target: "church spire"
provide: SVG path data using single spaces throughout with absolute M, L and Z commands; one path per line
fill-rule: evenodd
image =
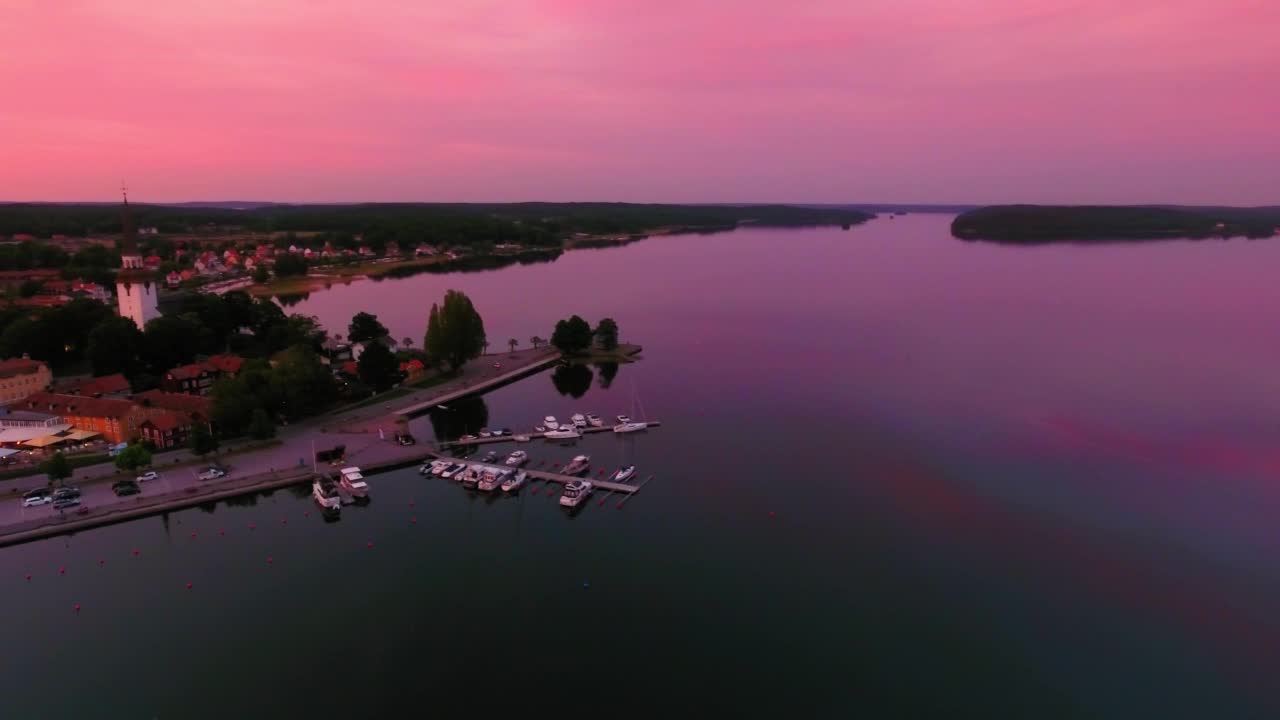
M 118 248 L 122 256 L 134 256 L 138 255 L 136 239 L 136 234 L 131 215 L 127 195 L 127 189 L 122 185 L 123 203 L 121 213 L 122 233 Z

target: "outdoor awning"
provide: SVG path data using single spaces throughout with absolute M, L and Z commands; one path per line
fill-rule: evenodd
M 55 435 L 49 435 L 41 437 L 34 438 L 21 442 L 22 445 L 29 447 L 41 448 L 56 444 L 66 439 Z
M 11 455 L 17 454 L 22 451 L 14 449 L 10 449 L 6 448 L 4 449 L 0 449 L 0 458 L 8 457 Z
M 98 437 L 102 434 L 96 431 L 82 430 L 77 429 L 71 431 L 62 438 L 69 441 L 81 441 Z

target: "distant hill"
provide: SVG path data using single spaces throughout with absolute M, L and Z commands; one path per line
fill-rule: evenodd
M 1280 226 L 1280 207 L 1114 206 L 1069 206 L 1006 205 L 985 207 L 962 213 L 952 223 L 952 236 L 963 239 L 1017 243 L 1086 242 L 1244 236 L 1254 238 L 1272 237 Z
M 283 203 L 259 201 L 190 201 L 192 202 L 170 203 L 160 204 L 169 207 L 202 208 L 214 208 L 236 210 L 242 210 L 276 206 Z

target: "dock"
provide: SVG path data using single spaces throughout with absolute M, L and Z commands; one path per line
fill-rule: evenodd
M 464 459 L 455 458 L 444 455 L 434 454 L 432 459 L 441 459 L 459 462 L 496 471 L 505 470 L 523 470 L 531 478 L 564 484 L 580 480 L 589 480 L 595 488 L 618 492 L 630 495 L 638 491 L 638 486 L 602 480 L 593 479 L 588 476 L 576 476 L 524 468 L 516 468 L 502 464 L 470 462 Z
M 531 432 L 527 433 L 515 433 L 511 435 L 503 435 L 495 437 L 481 437 L 465 440 L 458 439 L 441 443 L 441 447 L 477 446 L 486 444 L 502 442 L 515 442 L 515 435 L 527 437 L 531 440 L 538 439 L 545 439 L 546 433 Z M 612 432 L 612 426 L 576 428 L 582 435 L 597 433 Z M 646 421 L 646 429 L 660 427 L 661 421 Z M 558 438 L 548 438 L 554 442 Z
M 438 396 L 430 400 L 407 406 L 394 411 L 395 415 L 407 418 L 421 414 L 437 406 L 500 386 L 550 367 L 560 362 L 561 358 L 560 353 L 552 351 L 544 357 L 536 359 L 504 373 L 469 384 L 455 391 Z

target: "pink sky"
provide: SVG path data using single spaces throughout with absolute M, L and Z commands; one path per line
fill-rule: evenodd
M 238 199 L 290 201 L 504 201 L 527 200 L 902 202 L 1151 202 L 1280 204 L 1280 3 L 1273 0 L 651 0 L 461 0 L 330 2 L 323 0 L 111 0 L 0 0 L 0 200 L 109 200 L 124 178 L 139 201 Z

